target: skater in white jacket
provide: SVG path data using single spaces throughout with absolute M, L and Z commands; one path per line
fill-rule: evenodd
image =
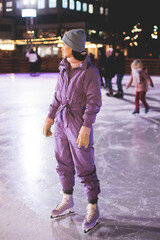
M 27 57 L 29 61 L 30 68 L 29 72 L 30 71 L 31 76 L 34 76 L 36 73 L 36 62 L 38 61 L 38 57 L 36 51 L 35 53 L 33 49 L 29 50 L 31 51 L 27 51 L 26 56 Z

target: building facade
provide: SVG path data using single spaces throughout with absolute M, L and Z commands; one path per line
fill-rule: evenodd
M 29 39 L 36 38 L 40 39 L 45 38 L 49 39 L 54 37 L 63 36 L 64 32 L 74 28 L 82 28 L 86 30 L 87 37 L 87 41 L 93 44 L 106 44 L 107 38 L 107 33 L 109 14 L 109 0 L 87 0 L 83 1 L 69 0 L 0 0 L 0 33 L 3 39 Z M 22 13 L 28 9 L 28 13 L 30 14 L 31 10 L 35 10 L 36 14 L 34 18 L 33 16 L 22 17 Z M 49 47 L 41 47 L 40 49 Z

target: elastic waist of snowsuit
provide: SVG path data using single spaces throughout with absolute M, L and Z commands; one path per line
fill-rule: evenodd
M 86 108 L 86 106 L 80 107 L 81 106 L 72 107 L 67 103 L 65 104 L 61 104 L 58 110 L 60 113 L 60 117 L 61 121 L 63 121 L 67 123 L 64 125 L 68 126 L 68 122 L 67 119 L 68 121 L 68 117 L 69 113 L 74 119 L 74 117 L 73 111 L 84 111 Z

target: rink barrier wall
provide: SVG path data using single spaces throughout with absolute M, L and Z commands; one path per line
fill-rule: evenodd
M 29 72 L 29 66 L 28 59 L 25 57 L 8 57 L 4 58 L 0 58 L 0 73 L 25 73 Z M 58 72 L 58 65 L 61 60 L 57 57 L 43 57 L 45 58 L 41 58 L 42 62 L 41 67 L 41 72 Z M 160 75 L 160 59 L 141 59 L 143 63 L 144 67 L 146 67 L 147 68 L 150 75 Z M 126 74 L 130 74 L 130 68 L 131 62 L 135 59 L 131 58 L 126 58 L 126 62 L 125 71 Z M 98 68 L 98 61 L 96 58 L 94 61 L 94 63 Z

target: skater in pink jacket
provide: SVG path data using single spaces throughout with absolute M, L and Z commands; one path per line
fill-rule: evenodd
M 52 104 L 50 106 L 43 130 L 43 134 L 47 137 L 52 135 L 51 126 L 55 123 L 55 155 L 58 163 L 57 170 L 63 190 L 63 198 L 61 203 L 54 209 L 53 209 L 51 217 L 53 218 L 62 214 L 66 211 L 71 209 L 74 205 L 73 198 L 73 189 L 75 182 L 75 172 L 84 186 L 85 193 L 88 199 L 87 213 L 83 223 L 84 230 L 87 231 L 95 226 L 98 220 L 99 214 L 97 202 L 100 191 L 99 181 L 97 177 L 94 159 L 93 134 L 93 129 L 92 124 L 95 122 L 96 116 L 100 109 L 102 103 L 101 98 L 100 76 L 98 70 L 90 61 L 89 57 L 84 50 L 85 48 L 86 35 L 84 29 L 74 29 L 64 34 L 62 39 L 63 43 L 64 58 L 59 65 L 60 72 Z
M 128 89 L 132 84 L 132 82 L 135 86 L 135 93 L 136 91 L 135 98 L 135 109 L 133 112 L 133 114 L 139 114 L 140 110 L 139 109 L 139 103 L 140 99 L 143 104 L 145 109 L 145 113 L 147 113 L 149 110 L 149 106 L 146 100 L 146 93 L 148 90 L 148 84 L 152 87 L 154 87 L 153 81 L 152 80 L 148 73 L 147 69 L 143 68 L 143 65 L 140 59 L 135 59 L 131 64 L 131 77 L 126 87 Z

